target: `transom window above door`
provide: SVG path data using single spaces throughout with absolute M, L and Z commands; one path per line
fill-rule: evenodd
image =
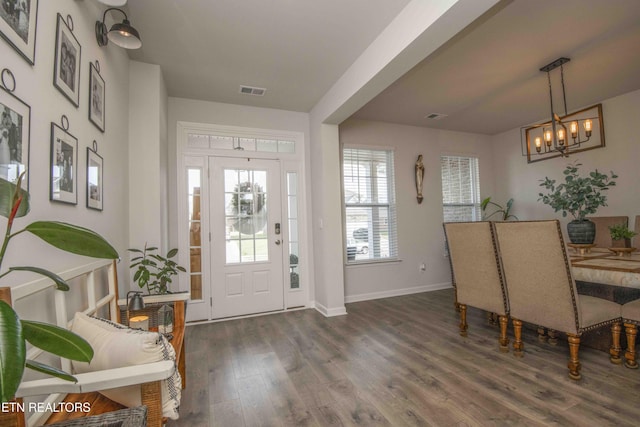
M 231 150 L 257 152 L 284 153 L 295 153 L 296 149 L 296 142 L 292 140 L 275 138 L 255 138 L 197 133 L 188 133 L 187 138 L 187 146 L 191 148 L 223 150 Z

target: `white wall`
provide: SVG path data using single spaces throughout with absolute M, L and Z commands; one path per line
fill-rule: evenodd
M 599 209 L 595 216 L 628 215 L 632 226 L 636 214 L 640 216 L 640 198 L 637 188 L 640 178 L 640 169 L 637 164 L 640 157 L 640 145 L 638 141 L 637 125 L 640 114 L 640 90 L 602 101 L 606 147 L 571 155 L 568 159 L 558 158 L 527 164 L 526 157 L 521 155 L 519 128 L 492 137 L 493 145 L 495 176 L 501 178 L 496 180 L 496 193 L 503 198 L 514 197 L 514 212 L 521 220 L 532 219 L 562 219 L 561 212 L 556 213 L 549 206 L 537 201 L 540 192 L 539 181 L 546 176 L 558 180 L 563 180 L 562 172 L 568 163 L 576 161 L 583 164 L 581 170 L 585 173 L 594 169 L 607 173 L 612 170 L 619 176 L 616 187 L 612 187 L 607 193 L 608 205 Z M 570 215 L 563 223 L 571 219 Z
M 17 220 L 14 226 L 15 231 L 36 220 L 59 220 L 91 228 L 106 237 L 121 255 L 126 254 L 128 230 L 127 214 L 128 210 L 128 73 L 129 61 L 125 51 L 112 45 L 100 49 L 96 43 L 94 29 L 95 20 L 102 17 L 101 8 L 93 1 L 60 0 L 39 2 L 35 65 L 31 66 L 16 53 L 4 40 L 0 38 L 0 68 L 10 68 L 15 75 L 17 84 L 15 94 L 31 106 L 30 173 L 31 212 L 27 217 Z M 59 124 L 62 113 L 69 117 L 70 131 L 78 140 L 77 187 L 79 203 L 75 206 L 49 202 L 50 140 L 51 121 Z M 74 33 L 81 46 L 80 105 L 77 109 L 52 85 L 57 13 L 72 16 L 75 28 Z M 34 265 L 59 270 L 89 262 L 89 258 L 80 257 L 63 253 L 26 234 L 21 234 L 12 240 L 2 270 L 14 265 Z M 93 140 L 97 141 L 99 154 L 104 158 L 104 210 L 100 212 L 86 209 L 86 148 L 92 145 Z M 102 76 L 106 85 L 105 133 L 100 132 L 88 119 L 89 63 L 99 59 Z M 27 280 L 31 276 L 12 274 L 1 281 L 4 286 Z M 122 262 L 118 267 L 121 276 L 129 270 Z M 0 228 L 7 224 L 0 218 Z
M 345 293 L 347 302 L 450 287 L 451 281 L 449 262 L 445 256 L 444 235 L 442 227 L 443 218 L 440 158 L 442 154 L 474 155 L 479 157 L 481 195 L 492 195 L 494 188 L 494 167 L 489 136 L 447 131 L 370 121 L 348 120 L 340 126 L 340 143 L 394 148 L 398 224 L 397 222 L 399 254 L 400 262 L 345 266 Z M 419 154 L 423 155 L 425 170 L 422 205 L 417 203 L 415 184 L 415 163 Z M 426 272 L 419 272 L 420 263 L 426 263 Z
M 167 180 L 166 173 L 167 151 L 167 95 L 162 72 L 159 66 L 135 61 L 131 61 L 129 75 L 130 88 L 129 97 L 130 112 L 129 117 L 129 152 L 130 159 L 129 168 L 130 177 L 129 190 L 129 201 L 130 205 L 129 218 L 130 229 L 129 240 L 130 247 L 142 248 L 146 242 L 150 246 L 158 246 L 163 254 L 168 250 L 166 246 L 168 232 L 166 220 L 167 216 Z

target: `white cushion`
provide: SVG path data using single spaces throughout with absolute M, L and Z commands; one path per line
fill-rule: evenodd
M 165 360 L 175 360 L 175 352 L 173 348 L 164 336 L 156 332 L 148 332 L 134 329 L 103 319 L 95 318 L 76 312 L 71 330 L 86 340 L 92 347 L 94 351 L 94 357 L 90 363 L 72 361 L 74 373 L 83 373 L 143 364 Z M 163 416 L 172 419 L 178 419 L 178 411 L 181 394 L 181 378 L 176 368 L 173 375 L 163 382 L 161 387 Z M 141 406 L 140 385 L 130 386 L 101 391 L 101 393 L 110 399 L 128 407 Z

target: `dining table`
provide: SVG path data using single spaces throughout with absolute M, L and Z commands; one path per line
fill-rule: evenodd
M 586 248 L 574 248 L 570 247 L 567 252 L 571 266 L 571 270 L 579 294 L 603 298 L 620 304 L 624 304 L 640 298 L 640 252 L 631 250 L 625 251 L 600 247 Z M 610 344 L 610 333 L 607 328 L 601 328 L 593 334 L 587 334 L 583 343 L 587 346 L 608 352 Z M 627 343 L 623 333 L 623 346 Z

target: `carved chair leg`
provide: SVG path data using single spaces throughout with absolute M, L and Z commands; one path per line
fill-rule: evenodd
M 457 289 L 454 285 L 454 307 L 456 312 L 460 312 L 460 304 L 458 303 L 457 296 Z
M 460 313 L 460 322 L 459 326 L 460 332 L 459 332 L 461 336 L 465 337 L 467 336 L 467 332 L 468 326 L 466 318 L 467 310 L 467 306 L 464 304 L 458 304 Z
M 557 331 L 550 329 L 548 329 L 548 342 L 549 344 L 554 346 L 557 345 L 558 341 L 558 335 Z
M 504 315 L 499 316 L 500 332 L 499 345 L 500 351 L 505 353 L 509 351 L 508 346 L 509 342 L 509 338 L 507 337 L 508 317 Z
M 543 343 L 547 341 L 548 337 L 546 334 L 546 330 L 544 327 L 540 326 L 539 325 L 537 329 L 538 337 L 538 341 L 542 343 Z
M 569 377 L 574 380 L 578 380 L 581 379 L 580 368 L 581 370 L 581 365 L 579 361 L 579 355 L 580 337 L 576 335 L 572 334 L 567 334 L 568 344 L 569 344 L 570 358 L 568 365 L 569 371 Z
M 522 321 L 514 318 L 512 322 L 514 329 L 514 342 L 513 344 L 514 356 L 519 357 L 523 357 L 523 352 L 522 329 Z
M 610 355 L 611 355 L 610 359 L 611 363 L 618 364 L 622 364 L 622 360 L 620 356 L 621 351 L 620 340 L 621 330 L 622 330 L 620 322 L 617 322 L 612 325 L 611 329 L 612 335 L 612 344 L 610 350 Z
M 625 353 L 625 365 L 627 368 L 636 369 L 638 368 L 638 364 L 636 361 L 636 355 L 635 348 L 637 332 L 637 325 L 629 323 L 625 323 L 625 329 L 627 341 L 627 349 Z

